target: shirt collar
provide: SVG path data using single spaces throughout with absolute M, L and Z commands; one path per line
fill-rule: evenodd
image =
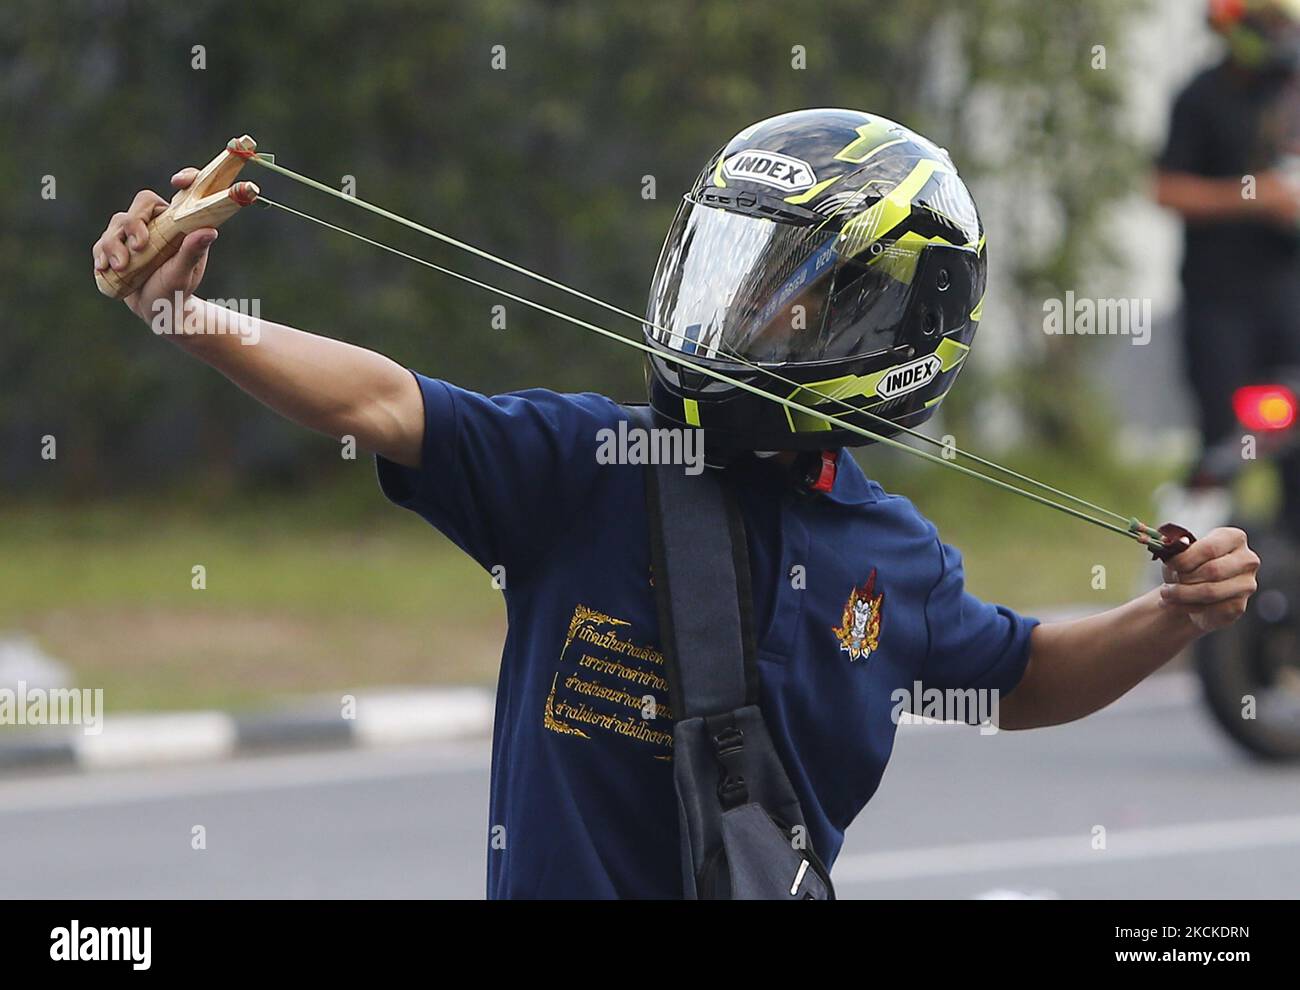
M 841 448 L 838 452 L 836 463 L 836 478 L 831 491 L 822 496 L 833 502 L 844 505 L 861 505 L 877 502 L 878 496 L 872 484 L 847 448 Z
M 830 492 L 808 495 L 813 499 L 825 499 L 837 504 L 848 506 L 862 505 L 876 502 L 879 498 L 879 487 L 869 480 L 847 449 L 842 448 L 837 451 L 835 480 Z M 745 456 L 739 459 L 728 469 L 740 472 L 746 483 L 775 492 L 791 490 L 793 486 L 791 469 L 768 459 Z

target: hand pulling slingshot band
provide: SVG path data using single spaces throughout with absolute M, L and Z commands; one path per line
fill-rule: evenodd
M 1165 523 L 1155 531 L 1161 542 L 1155 542 L 1150 535 L 1151 530 L 1134 519 L 1134 523 L 1138 528 L 1132 531 L 1138 534 L 1138 541 L 1146 545 L 1154 560 L 1165 562 L 1187 549 L 1197 539 L 1190 531 L 1174 523 Z
M 270 156 L 257 153 L 255 140 L 246 135 L 231 140 L 225 151 L 206 166 L 187 189 L 178 192 L 169 206 L 149 223 L 150 242 L 141 252 L 133 252 L 126 270 L 95 273 L 101 293 L 119 299 L 138 289 L 178 249 L 186 234 L 201 228 L 218 226 L 245 205 L 256 204 L 272 207 L 335 231 L 647 353 L 659 353 L 649 345 L 364 236 L 353 231 L 268 199 L 253 182 L 231 183 L 247 160 L 408 228 L 636 322 L 653 326 L 640 316 L 560 282 L 283 167 Z M 956 449 L 958 455 L 1117 521 L 1112 522 L 859 426 L 834 415 L 763 390 L 675 353 L 672 360 L 680 366 L 749 392 L 787 408 L 959 472 L 1142 543 L 1156 560 L 1168 561 L 1196 541 L 1185 528 L 1169 522 L 1156 529 L 1132 517 L 1126 517 L 967 451 Z M 822 402 L 834 403 L 848 411 L 882 423 L 890 422 L 842 399 L 819 392 L 733 353 L 726 357 L 776 380 L 790 385 Z M 904 425 L 889 423 L 891 427 L 932 445 L 943 446 L 943 442 Z

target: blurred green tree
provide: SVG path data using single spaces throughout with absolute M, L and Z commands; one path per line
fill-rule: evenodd
M 206 162 L 230 136 L 248 131 L 287 165 L 332 183 L 355 177 L 356 193 L 637 311 L 680 190 L 722 141 L 752 120 L 800 107 L 834 105 L 868 109 L 900 120 L 945 143 L 977 192 L 1010 204 L 989 245 L 1032 334 L 1044 295 L 1059 293 L 1106 252 L 1105 211 L 1131 187 L 1138 160 L 1117 122 L 1125 81 L 1121 42 L 1134 7 L 1123 0 L 1048 5 L 1038 0 L 830 0 L 801 4 L 708 0 L 596 3 L 530 0 L 225 3 L 214 0 L 54 0 L 9 11 L 0 22 L 0 91 L 4 98 L 0 261 L 6 295 L 0 320 L 0 480 L 7 488 L 37 485 L 40 436 L 55 434 L 70 492 L 102 492 L 186 480 L 218 493 L 235 478 L 266 485 L 321 479 L 340 469 L 319 442 L 271 416 L 97 295 L 89 276 L 89 245 L 138 187 L 162 188 L 176 166 Z M 538 385 L 635 397 L 642 387 L 637 357 L 514 304 L 507 307 L 508 329 L 491 330 L 491 307 L 500 300 L 270 211 L 248 211 L 225 229 L 204 287 L 208 296 L 258 298 L 262 315 L 372 346 L 420 370 L 489 392 Z M 450 251 L 260 171 L 252 176 L 268 193 L 424 255 L 581 313 L 582 307 Z M 1029 414 L 1048 422 L 1070 390 L 1072 370 L 1048 348 L 1042 357 L 1054 392 Z M 1095 45 L 1110 52 L 1106 69 L 1095 68 Z M 41 196 L 45 176 L 56 179 L 55 198 Z M 642 198 L 647 175 L 654 178 L 656 198 Z

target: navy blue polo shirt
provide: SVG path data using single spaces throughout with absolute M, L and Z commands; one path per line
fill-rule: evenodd
M 604 396 L 532 390 L 490 397 L 417 375 L 427 415 L 421 465 L 411 470 L 379 458 L 379 481 L 389 499 L 422 515 L 488 571 L 503 576 L 508 622 L 495 711 L 489 823 L 488 892 L 489 897 L 681 897 L 678 828 L 671 759 L 672 724 L 651 579 L 642 466 L 598 463 L 599 432 L 626 418 L 620 406 Z M 830 867 L 849 824 L 875 792 L 892 749 L 896 688 L 1014 688 L 1024 671 L 1033 621 L 966 594 L 960 557 L 906 499 L 885 493 L 842 451 L 832 492 L 814 496 L 794 492 L 778 466 L 750 457 L 733 469 L 745 473 L 740 497 L 750 545 L 763 712 L 804 811 L 814 849 Z

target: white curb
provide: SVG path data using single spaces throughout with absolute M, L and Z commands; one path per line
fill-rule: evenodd
M 342 746 L 384 746 L 426 741 L 445 741 L 490 735 L 495 709 L 494 693 L 479 687 L 397 690 L 358 695 L 354 718 L 345 718 L 337 698 L 317 699 L 278 711 L 237 715 L 214 711 L 105 715 L 99 735 L 61 727 L 28 730 L 0 741 L 0 767 L 72 765 L 88 770 L 220 760 L 245 752 L 262 752 L 270 748 L 328 748 Z
M 383 693 L 358 697 L 353 734 L 357 743 L 365 746 L 385 745 L 422 740 L 443 740 L 490 733 L 494 712 L 494 699 L 492 693 L 476 688 L 449 689 Z
M 95 769 L 133 765 L 173 763 L 224 758 L 235 752 L 237 741 L 236 723 L 230 715 L 214 711 L 152 715 L 128 715 L 105 718 L 102 732 L 97 735 L 76 734 L 73 743 L 77 762 L 84 768 Z

